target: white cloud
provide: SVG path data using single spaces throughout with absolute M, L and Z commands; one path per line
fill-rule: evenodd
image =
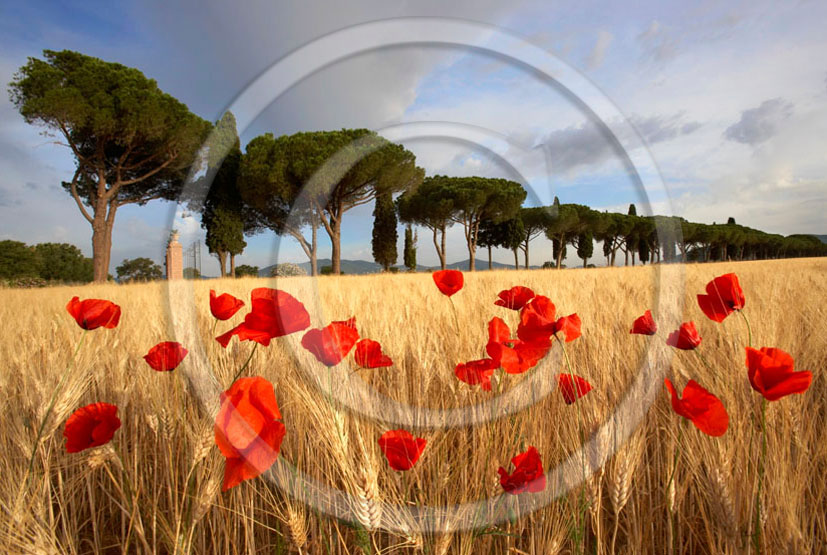
M 756 145 L 769 139 L 777 132 L 779 127 L 793 112 L 793 104 L 781 98 L 775 98 L 763 101 L 760 106 L 743 111 L 739 120 L 724 131 L 724 136 L 728 139 L 750 145 Z
M 607 50 L 613 39 L 613 35 L 607 31 L 601 30 L 599 33 L 593 49 L 587 61 L 587 68 L 591 70 L 599 68 L 603 63 Z

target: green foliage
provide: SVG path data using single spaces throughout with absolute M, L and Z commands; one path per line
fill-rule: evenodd
M 34 246 L 40 261 L 39 277 L 48 280 L 70 282 L 90 282 L 93 278 L 93 268 L 92 259 L 84 257 L 79 248 L 73 245 L 65 243 L 41 243 Z
M 562 264 L 561 261 L 566 258 L 567 253 L 567 249 L 566 244 L 559 239 L 553 237 L 552 242 L 552 254 L 553 258 L 557 261 L 556 266 L 558 268 L 562 268 Z
M 501 178 L 436 176 L 431 179 L 441 184 L 445 194 L 452 199 L 452 211 L 449 218 L 454 222 L 463 225 L 469 254 L 470 270 L 474 270 L 475 253 L 478 243 L 480 227 L 483 221 L 489 220 L 495 224 L 516 216 L 527 193 L 519 183 Z
M 397 205 L 400 219 L 404 222 L 421 225 L 433 230 L 441 230 L 445 229 L 453 224 L 452 216 L 455 212 L 454 201 L 450 191 L 450 184 L 437 176 L 425 178 L 421 185 L 400 196 L 397 200 Z
M 259 223 L 279 233 L 288 233 L 297 239 L 311 259 L 315 256 L 315 245 L 302 236 L 302 227 L 323 225 L 332 242 L 334 270 L 338 271 L 340 247 L 340 231 L 343 214 L 352 208 L 372 201 L 381 193 L 393 193 L 405 191 L 417 186 L 423 179 L 424 171 L 415 165 L 415 156 L 403 147 L 390 142 L 368 129 L 343 129 L 338 131 L 305 132 L 276 138 L 271 134 L 259 136 L 249 143 L 241 166 L 240 183 L 242 198 L 252 208 Z
M 633 203 L 629 205 L 628 214 L 628 215 L 633 216 L 637 216 L 636 205 Z
M 71 149 L 76 161 L 76 170 L 72 181 L 63 183 L 64 189 L 74 197 L 83 215 L 93 227 L 94 272 L 96 281 L 105 281 L 111 245 L 111 233 L 116 207 L 129 203 L 144 204 L 153 199 L 175 199 L 180 195 L 187 170 L 196 159 L 197 150 L 210 128 L 210 124 L 191 113 L 185 105 L 159 89 L 156 82 L 145 77 L 139 70 L 67 50 L 58 52 L 45 49 L 43 59 L 29 58 L 27 64 L 20 68 L 9 86 L 11 100 L 27 123 L 44 126 L 49 134 L 57 134 Z
M 49 282 L 40 277 L 24 276 L 19 276 L 2 280 L 2 285 L 14 288 L 39 288 L 49 286 Z
M 36 249 L 18 241 L 8 240 L 4 240 L 0 242 L 0 278 L 34 277 L 38 277 L 41 265 L 41 259 Z
M 638 253 L 640 262 L 644 264 L 649 261 L 650 257 L 650 251 L 648 243 L 645 241 L 640 241 L 638 245 Z
M 586 227 L 588 222 L 592 221 L 592 212 L 588 207 L 572 204 L 560 204 L 555 196 L 555 202 L 550 209 L 551 219 L 545 231 L 546 236 L 552 241 L 554 257 L 558 268 L 562 268 L 562 262 L 566 255 L 566 244 L 572 242 Z
M 161 279 L 162 275 L 161 267 L 148 258 L 143 257 L 132 259 L 126 259 L 116 269 L 119 282 L 148 281 Z
M 239 265 L 235 270 L 235 274 L 237 278 L 248 276 L 251 277 L 258 277 L 259 271 L 259 266 L 248 265 Z
M 221 276 L 226 275 L 225 262 L 227 255 L 240 255 L 246 246 L 245 233 L 257 230 L 257 226 L 250 211 L 246 209 L 241 197 L 238 183 L 242 156 L 233 113 L 226 112 L 217 123 L 213 132 L 207 142 L 207 168 L 204 175 L 193 188 L 195 193 L 203 194 L 203 189 L 209 187 L 205 195 L 189 199 L 191 208 L 202 212 L 201 225 L 206 231 L 206 244 L 210 253 L 218 256 Z
M 320 272 L 321 275 L 332 275 L 333 273 L 333 267 L 330 265 L 326 265 L 321 267 Z
M 478 241 L 478 245 L 482 247 L 500 247 L 512 250 L 518 249 L 525 237 L 524 226 L 521 216 L 519 214 L 514 217 L 497 223 L 491 220 L 485 219 L 480 225 Z
M 243 233 L 244 223 L 235 211 L 221 207 L 216 207 L 210 211 L 209 219 L 205 214 L 202 220 L 202 224 L 207 230 L 205 243 L 210 253 L 214 254 L 222 252 L 235 255 L 241 254 L 246 244 Z
M 403 252 L 404 264 L 409 272 L 415 272 L 417 267 L 416 256 L 416 240 L 414 237 L 413 231 L 410 225 L 408 225 L 405 230 L 404 250 Z
M 201 279 L 201 274 L 197 268 L 188 267 L 183 269 L 183 279 Z
M 576 239 L 577 256 L 584 261 L 584 267 L 586 264 L 588 259 L 592 257 L 594 248 L 593 239 L 593 234 L 589 231 L 584 231 L 579 234 Z
M 398 238 L 396 214 L 391 192 L 382 192 L 376 198 L 373 214 L 374 222 L 372 233 L 372 252 L 374 260 L 386 271 L 397 262 L 398 255 L 397 250 L 397 242 Z

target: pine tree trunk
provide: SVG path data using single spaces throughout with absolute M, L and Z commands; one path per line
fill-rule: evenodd
M 519 270 L 519 263 L 518 250 L 516 249 L 513 250 L 515 261 L 515 270 Z
M 529 241 L 527 240 L 525 241 L 524 258 L 524 268 L 527 269 L 529 268 Z
M 433 243 L 438 256 L 440 262 L 440 266 L 441 270 L 445 270 L 446 266 L 445 259 L 445 244 L 444 229 L 442 232 L 442 241 L 440 247 L 439 236 L 439 229 L 435 227 L 433 229 Z
M 469 258 L 468 271 L 470 272 L 474 272 L 475 270 L 475 257 L 473 248 L 471 245 L 470 240 L 468 243 Z
M 332 233 L 331 240 L 332 251 L 331 255 L 332 275 L 340 275 L 341 271 L 341 215 L 331 222 Z
M 105 226 L 99 227 L 93 224 L 92 242 L 93 252 L 93 274 L 95 282 L 100 283 L 107 281 L 108 267 L 106 264 L 105 243 Z
M 235 269 L 235 254 L 230 253 L 230 274 L 232 278 L 236 278 Z
M 317 253 L 317 233 L 318 225 L 314 222 L 311 226 L 311 249 L 310 262 L 311 276 L 318 276 Z
M 565 247 L 565 235 L 561 235 L 559 239 L 559 243 L 558 254 L 556 262 L 556 267 L 558 270 L 561 269 L 563 256 L 563 252 Z
M 93 263 L 93 278 L 95 282 L 102 283 L 107 281 L 110 262 L 112 240 L 111 239 L 114 216 L 114 210 L 110 208 L 111 214 L 107 217 L 106 210 L 107 206 L 105 203 L 101 203 L 95 213 L 92 225 Z
M 445 270 L 447 266 L 446 238 L 446 228 L 442 226 L 441 233 L 441 253 L 440 255 L 441 269 Z
M 488 269 L 491 270 L 493 269 L 492 250 L 492 248 L 489 244 L 488 249 Z
M 226 259 L 227 255 L 226 251 L 220 250 L 215 253 L 219 261 L 220 269 L 220 277 L 224 278 L 227 274 L 226 273 Z

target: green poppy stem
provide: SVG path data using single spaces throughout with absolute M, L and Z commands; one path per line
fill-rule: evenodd
M 237 381 L 240 376 L 250 363 L 254 353 L 259 343 L 256 343 L 250 353 L 246 361 L 242 367 L 238 371 L 235 375 L 230 385 Z
M 755 501 L 754 532 L 753 538 L 756 551 L 759 555 L 762 551 L 761 499 L 762 486 L 765 471 L 766 453 L 767 449 L 766 426 L 766 412 L 767 400 L 762 397 L 761 406 L 761 432 L 762 436 L 761 443 L 761 453 L 759 461 L 758 483 Z
M 64 382 L 74 367 L 76 357 L 83 343 L 88 331 L 84 329 L 74 351 L 72 356 L 57 385 L 54 390 L 46 412 L 40 424 L 38 432 L 29 461 L 28 468 L 26 476 L 26 480 L 28 480 L 33 470 L 34 461 L 38 447 L 44 431 L 54 407 L 58 395 Z
M 748 346 L 752 348 L 752 334 L 750 322 L 744 313 L 743 310 L 738 310 L 739 313 L 745 322 L 747 327 L 748 333 Z

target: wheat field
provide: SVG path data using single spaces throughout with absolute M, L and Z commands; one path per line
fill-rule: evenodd
M 9 553 L 554 553 L 752 553 L 760 439 L 760 396 L 750 388 L 744 363 L 747 330 L 736 314 L 717 325 L 701 313 L 694 298 L 714 276 L 736 271 L 743 288 L 755 346 L 776 346 L 793 355 L 797 369 L 814 371 L 810 390 L 769 404 L 767 411 L 767 459 L 760 515 L 764 553 L 827 553 L 827 446 L 822 440 L 827 412 L 827 386 L 821 372 L 827 364 L 827 259 L 803 259 L 677 266 L 465 273 L 465 288 L 453 297 L 457 315 L 427 274 L 231 280 L 0 290 L 1 339 L 0 542 Z M 245 373 L 272 381 L 287 430 L 278 461 L 269 472 L 223 493 L 220 489 L 224 460 L 213 441 L 213 422 L 219 395 L 247 358 L 254 344 L 233 339 L 226 351 L 212 339 L 243 319 L 253 287 L 283 288 L 307 305 L 313 328 L 354 316 L 361 335 L 379 341 L 396 364 L 368 371 L 345 363 L 328 371 L 299 346 L 301 332 L 257 348 Z M 588 379 L 595 389 L 570 407 L 552 386 L 566 365 L 559 344 L 539 366 L 521 376 L 509 376 L 491 393 L 458 381 L 452 372 L 457 363 L 484 357 L 487 321 L 497 315 L 513 326 L 517 314 L 493 305 L 497 292 L 521 284 L 551 298 L 561 315 L 575 312 L 582 318 L 582 337 L 565 346 L 575 373 Z M 707 437 L 672 411 L 661 376 L 670 376 L 682 386 L 692 377 L 721 398 L 730 415 L 730 428 L 722 438 Z M 64 452 L 62 425 L 75 408 L 97 401 L 116 403 L 123 424 L 109 445 L 74 454 Z M 587 464 L 549 475 L 548 498 L 503 495 L 496 471 L 529 444 L 537 447 L 546 469 L 581 460 Z M 404 427 L 429 441 L 422 458 L 409 473 L 391 471 L 376 443 L 385 429 Z M 118 327 L 83 333 L 64 308 L 74 295 L 112 300 L 124 311 Z M 163 340 L 179 340 L 191 352 L 176 371 L 156 374 L 141 358 L 150 347 Z M 693 319 L 703 339 L 699 348 L 709 365 L 692 351 L 676 351 L 663 345 L 670 325 Z M 214 328 L 208 301 L 210 288 L 240 297 L 247 305 L 230 320 Z M 622 403 L 638 408 L 640 423 L 610 437 L 605 433 Z M 660 327 L 657 337 L 629 335 L 632 320 L 651 307 Z M 608 457 L 576 458 L 582 431 Z M 37 431 L 55 391 L 55 403 L 28 471 Z M 672 294 L 684 311 L 658 309 L 660 296 Z M 512 394 L 513 405 L 495 398 L 498 390 Z M 656 377 L 651 384 L 635 380 L 640 375 Z

